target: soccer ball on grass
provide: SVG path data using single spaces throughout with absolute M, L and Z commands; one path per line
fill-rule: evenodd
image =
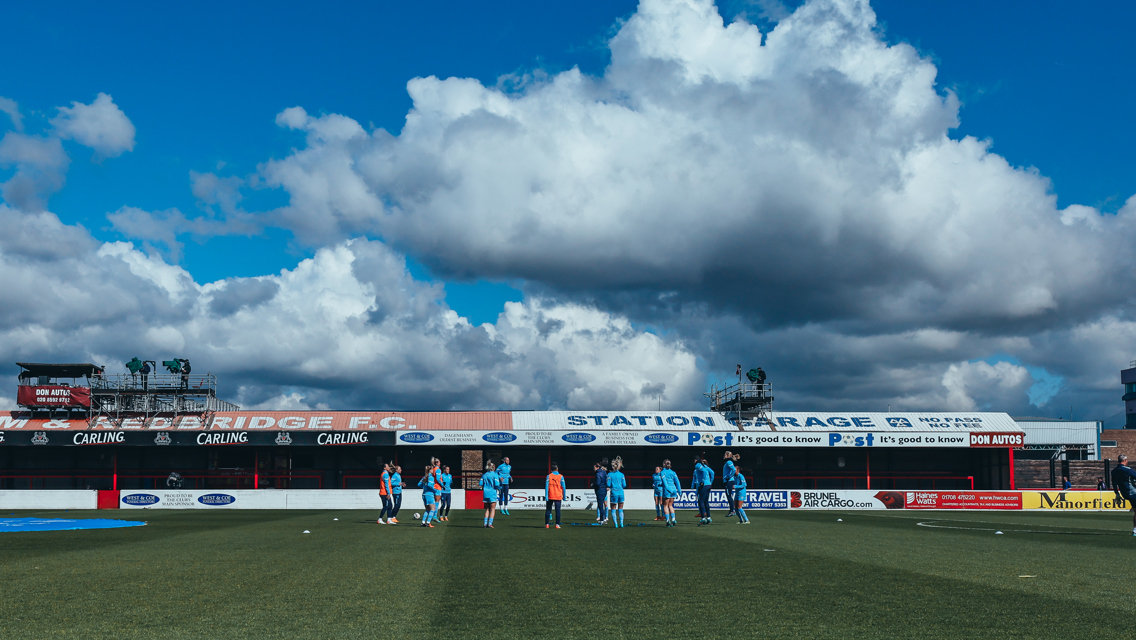
M 417 513 L 417 512 L 413 514 L 413 516 L 415 520 L 419 520 L 421 517 L 420 513 Z

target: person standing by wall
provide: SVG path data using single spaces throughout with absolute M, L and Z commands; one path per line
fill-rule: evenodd
M 606 524 L 607 520 L 607 512 L 606 508 L 607 496 L 607 472 L 605 467 L 602 463 L 598 462 L 594 464 L 594 475 L 593 485 L 595 493 L 597 514 L 597 523 Z
M 615 520 L 615 528 L 621 528 L 625 527 L 623 509 L 625 501 L 625 492 L 627 485 L 626 477 L 621 470 L 623 465 L 621 457 L 616 457 L 611 464 L 611 470 L 607 475 L 607 481 L 610 494 L 609 507 L 609 513 L 611 518 Z
M 735 493 L 727 497 L 739 518 L 738 524 L 749 524 L 750 522 L 744 510 L 745 504 L 747 497 L 747 483 L 741 468 L 736 468 L 733 485 Z
M 402 490 L 405 486 L 401 476 L 401 466 L 395 465 L 393 467 L 394 473 L 390 476 L 392 503 L 392 510 L 387 522 L 387 524 L 398 524 L 397 515 L 400 510 L 402 502 Z
M 677 519 L 674 507 L 674 500 L 678 498 L 681 492 L 681 484 L 676 472 L 671 468 L 671 462 L 668 458 L 663 461 L 663 467 L 661 475 L 663 495 L 663 510 L 667 528 L 677 526 Z
M 733 478 L 736 468 L 732 452 L 726 451 L 724 455 L 724 464 L 722 474 L 722 478 L 724 485 L 728 512 L 726 518 L 735 515 L 734 504 L 735 487 Z
M 1133 535 L 1136 536 L 1136 472 L 1128 464 L 1128 457 L 1121 454 L 1118 458 L 1118 466 L 1110 472 L 1113 488 L 1119 502 L 1127 501 L 1131 506 L 1131 510 L 1133 514 Z
M 383 471 L 380 478 L 380 485 L 379 494 L 383 506 L 378 520 L 378 524 L 386 524 L 383 517 L 388 517 L 393 515 L 392 502 L 391 479 L 391 466 L 389 462 L 383 464 Z
M 424 507 L 424 511 L 421 526 L 426 527 L 433 528 L 431 521 L 435 512 L 436 506 L 436 502 L 434 482 L 434 466 L 431 464 L 425 467 L 423 476 L 418 485 L 422 490 L 422 500 Z
M 444 466 L 441 478 L 441 515 L 440 520 L 448 522 L 448 518 L 452 503 L 452 475 L 449 466 Z
M 712 484 L 714 476 L 714 472 L 704 460 L 700 457 L 696 455 L 695 462 L 695 467 L 692 482 L 692 488 L 697 494 L 700 524 L 708 524 L 712 522 L 709 506 L 709 494 Z
M 486 473 L 481 476 L 480 484 L 483 494 L 483 502 L 485 509 L 485 515 L 483 525 L 486 528 L 494 528 L 493 524 L 498 498 L 498 492 L 501 485 L 493 463 L 489 462 L 486 466 Z
M 566 490 L 566 482 L 564 478 L 558 471 L 558 465 L 555 463 L 551 463 L 551 473 L 546 477 L 545 496 L 546 494 L 545 528 L 549 528 L 549 520 L 553 509 L 555 509 L 555 528 L 561 529 L 561 513 L 562 503 Z
M 511 466 L 509 456 L 504 456 L 501 463 L 495 470 L 500 482 L 499 499 L 499 506 L 503 515 L 510 515 L 508 509 L 511 497 L 509 492 L 511 481 Z
M 656 512 L 655 521 L 663 520 L 663 501 L 662 478 L 662 466 L 657 466 L 652 477 L 652 486 Z

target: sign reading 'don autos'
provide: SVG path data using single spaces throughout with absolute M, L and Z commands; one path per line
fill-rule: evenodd
M 84 407 L 90 407 L 90 389 L 86 387 L 48 386 L 37 386 L 19 385 L 17 389 L 17 403 L 26 406 Z

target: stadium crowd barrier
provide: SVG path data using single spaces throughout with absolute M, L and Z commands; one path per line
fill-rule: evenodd
M 41 510 L 75 510 L 105 508 L 140 509 L 237 509 L 380 510 L 381 501 L 376 490 L 263 489 L 259 490 L 133 490 L 109 491 L 81 490 L 0 490 L 0 509 Z M 823 490 L 755 489 L 748 492 L 746 509 L 772 509 L 871 510 L 878 509 L 940 510 L 1048 510 L 1125 511 L 1129 505 L 1119 502 L 1111 491 L 1063 491 L 1059 490 L 981 491 Z M 510 509 L 544 509 L 544 495 L 542 490 L 518 490 L 511 493 Z M 571 511 L 595 508 L 595 494 L 589 490 L 568 490 L 562 507 Z M 627 490 L 625 509 L 648 510 L 654 508 L 653 493 L 649 490 Z M 482 496 L 480 491 L 454 490 L 453 508 L 480 509 Z M 423 507 L 420 490 L 403 493 L 402 510 L 421 511 Z M 696 493 L 687 489 L 675 502 L 676 509 L 696 509 Z M 727 507 L 724 490 L 715 489 L 710 494 L 710 508 L 721 511 Z

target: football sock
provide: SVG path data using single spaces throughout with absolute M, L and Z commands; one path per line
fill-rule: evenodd
M 483 526 L 488 526 L 489 522 L 489 518 L 485 517 L 483 517 Z
M 619 514 L 620 526 L 623 527 L 624 525 L 624 511 L 621 507 L 621 509 L 619 509 Z
M 660 505 L 656 505 L 656 517 L 660 517 L 662 515 L 661 511 L 661 507 Z
M 748 516 L 745 514 L 744 509 L 737 509 L 737 513 L 739 517 L 740 517 L 742 521 L 748 521 Z

